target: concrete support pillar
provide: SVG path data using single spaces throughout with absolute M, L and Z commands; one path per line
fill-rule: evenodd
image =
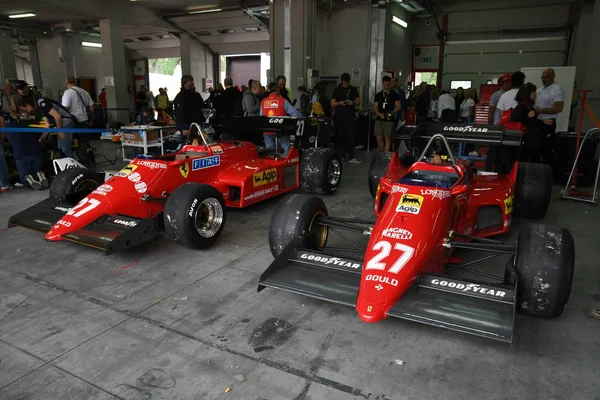
M 108 108 L 125 109 L 110 113 L 112 117 L 115 121 L 128 122 L 128 112 L 127 110 L 130 106 L 130 96 L 127 90 L 127 86 L 129 82 L 128 75 L 128 69 L 126 64 L 125 49 L 123 43 L 123 26 L 122 21 L 105 19 L 100 21 L 100 24 L 104 78 L 104 82 L 107 95 L 107 104 Z
M 196 90 L 205 98 L 208 96 L 208 92 L 205 91 L 202 83 L 204 78 L 213 78 L 214 63 L 213 54 L 209 47 L 186 33 L 180 33 L 180 43 L 181 63 L 182 75 L 190 75 L 194 78 Z
M 594 90 L 594 92 L 588 94 L 588 97 L 593 98 L 600 98 L 600 79 L 597 72 L 600 61 L 600 54 L 597 50 L 598 43 L 600 43 L 600 2 L 595 2 L 593 11 L 592 22 L 588 27 L 589 31 L 583 32 L 587 37 L 586 42 L 589 49 L 583 53 L 586 54 L 586 62 L 582 65 L 577 65 L 577 68 L 583 68 L 582 74 L 583 80 L 582 84 L 577 85 L 579 89 L 587 89 Z
M 189 33 L 181 33 L 179 38 L 180 42 L 181 64 L 182 75 L 191 75 L 191 39 Z
M 30 61 L 32 70 L 33 79 L 33 83 L 37 88 L 44 89 L 43 84 L 37 48 L 37 42 L 35 39 L 31 39 L 29 42 Z
M 364 104 L 372 104 L 375 94 L 379 91 L 381 74 L 383 72 L 384 64 L 385 44 L 386 22 L 386 8 L 371 7 L 370 55 L 369 72 L 369 78 L 368 99 L 363 99 Z
M 8 79 L 16 79 L 17 77 L 16 65 L 14 56 L 14 52 L 12 44 L 12 39 L 10 35 L 6 33 L 0 33 L 0 81 L 3 85 Z
M 315 0 L 273 0 L 270 4 L 270 44 L 271 66 L 269 77 L 269 81 L 274 80 L 279 74 L 287 77 L 287 85 L 292 91 L 292 99 L 299 97 L 296 88 L 300 85 L 307 85 L 307 70 L 314 67 L 314 27 L 316 8 Z

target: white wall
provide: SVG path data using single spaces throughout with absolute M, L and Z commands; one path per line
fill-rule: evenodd
M 164 58 L 176 58 L 181 56 L 180 49 L 179 46 L 160 48 L 138 49 L 132 52 L 139 57 L 151 59 Z
M 405 9 L 397 4 L 388 6 L 386 13 L 386 29 L 385 38 L 384 69 L 386 70 L 391 69 L 397 72 L 401 72 L 401 75 L 397 76 L 400 83 L 405 83 L 410 79 L 411 61 L 412 48 L 411 45 L 411 37 L 412 25 L 410 17 Z M 408 28 L 405 28 L 391 21 L 394 15 L 408 23 Z M 377 84 L 380 85 L 379 81 Z
M 23 80 L 32 85 L 34 84 L 32 71 L 31 64 L 28 60 L 15 56 L 15 62 L 17 74 L 17 79 Z
M 64 82 L 66 78 L 66 67 L 64 61 L 60 61 L 59 49 L 62 49 L 62 39 L 57 35 L 52 38 L 46 39 L 41 39 L 37 41 L 37 48 L 41 74 L 42 78 L 43 86 L 46 92 L 46 96 L 51 98 L 58 99 L 58 92 L 65 89 Z

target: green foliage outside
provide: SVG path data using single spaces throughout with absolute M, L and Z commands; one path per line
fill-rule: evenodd
M 175 69 L 180 62 L 181 58 L 161 58 L 157 59 L 149 59 L 149 72 L 159 74 L 173 76 Z
M 425 82 L 431 85 L 432 84 L 436 84 L 437 82 L 437 72 L 422 72 L 421 75 L 421 82 Z

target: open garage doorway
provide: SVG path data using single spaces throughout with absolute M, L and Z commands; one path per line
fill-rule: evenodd
M 221 56 L 220 81 L 222 83 L 226 76 L 230 76 L 233 80 L 233 84 L 238 87 L 247 86 L 250 79 L 259 79 L 262 85 L 267 86 L 268 84 L 267 72 L 270 67 L 270 57 L 269 53 L 260 53 L 256 54 L 246 54 Z
M 182 74 L 181 69 L 181 60 L 178 56 L 177 58 L 164 58 L 148 59 L 149 76 L 149 86 L 152 93 L 156 97 L 159 93 L 159 88 L 166 88 L 169 99 L 171 102 L 178 93 L 180 89 L 180 83 Z

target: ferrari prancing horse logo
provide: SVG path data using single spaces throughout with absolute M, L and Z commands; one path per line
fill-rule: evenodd
M 188 176 L 189 172 L 189 168 L 187 163 L 183 163 L 183 164 L 179 166 L 179 170 L 184 179 L 186 179 Z

